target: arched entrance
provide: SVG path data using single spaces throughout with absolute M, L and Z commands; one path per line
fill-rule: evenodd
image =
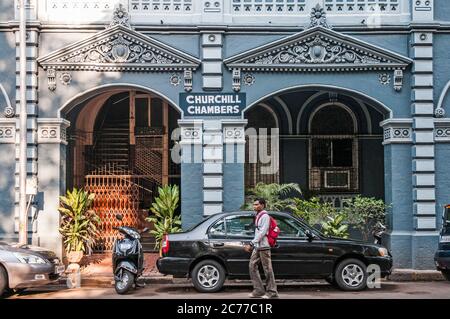
M 253 128 L 258 131 L 276 124 L 279 130 L 278 147 L 271 149 L 279 153 L 271 156 L 279 161 L 278 180 L 262 176 L 256 180 L 284 183 L 294 182 L 300 185 L 305 196 L 319 196 L 324 200 L 332 202 L 336 207 L 341 207 L 343 199 L 354 197 L 359 194 L 384 199 L 384 162 L 383 131 L 379 123 L 390 117 L 390 110 L 360 95 L 330 87 L 306 87 L 279 92 L 260 101 L 246 110 L 245 117 L 248 121 L 247 129 Z M 252 178 L 258 173 L 253 170 L 263 172 L 259 168 L 269 164 L 260 162 L 252 166 L 246 165 L 245 171 L 246 187 L 252 187 L 255 182 Z
M 116 88 L 94 94 L 81 102 L 67 108 L 67 112 L 63 114 L 72 124 L 67 133 L 68 146 L 67 151 L 67 187 L 83 188 L 95 195 L 94 208 L 101 218 L 101 237 L 95 249 L 98 252 L 111 250 L 116 234 L 113 228 L 119 222 L 114 218 L 118 212 L 125 217 L 120 224 L 143 228 L 150 207 L 158 192 L 158 187 L 168 184 L 180 184 L 180 166 L 172 162 L 169 155 L 173 144 L 169 137 L 174 129 L 178 126 L 177 121 L 180 117 L 179 111 L 166 100 L 153 93 L 132 89 Z M 147 237 L 146 244 L 148 249 L 152 249 L 152 239 Z

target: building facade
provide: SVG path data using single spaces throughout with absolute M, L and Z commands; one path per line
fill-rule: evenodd
M 58 211 L 59 197 L 70 187 L 83 187 L 96 193 L 96 208 L 104 222 L 99 250 L 109 250 L 113 239 L 114 212 L 121 211 L 128 223 L 140 223 L 160 184 L 178 184 L 181 189 L 181 211 L 183 227 L 188 228 L 214 212 L 239 210 L 244 201 L 244 191 L 258 182 L 299 183 L 306 194 L 314 194 L 341 206 L 342 200 L 359 194 L 383 199 L 389 204 L 387 244 L 392 251 L 397 268 L 434 269 L 433 255 L 437 246 L 442 207 L 450 201 L 450 167 L 446 162 L 450 155 L 450 91 L 450 4 L 443 0 L 119 0 L 28 0 L 27 5 L 27 192 L 29 200 L 29 235 L 33 243 L 62 252 Z M 0 105 L 3 113 L 0 119 L 0 238 L 6 240 L 18 238 L 18 174 L 19 124 L 19 14 L 17 4 L 13 0 L 0 2 Z

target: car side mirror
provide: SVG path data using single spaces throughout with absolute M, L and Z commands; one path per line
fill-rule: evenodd
M 306 235 L 309 242 L 311 242 L 315 237 L 310 230 L 306 230 L 305 232 L 305 236 Z
M 244 226 L 244 230 L 247 231 L 251 231 L 252 229 L 252 224 L 247 224 Z

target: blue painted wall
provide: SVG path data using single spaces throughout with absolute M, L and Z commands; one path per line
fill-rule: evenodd
M 232 164 L 226 163 L 223 166 L 224 173 L 223 174 L 223 183 L 225 191 L 223 193 L 223 203 L 224 211 L 229 212 L 239 210 L 244 203 L 244 195 L 245 191 L 244 184 L 244 164 L 240 164 L 236 163 Z
M 169 34 L 147 33 L 143 33 L 146 35 L 178 49 L 179 50 L 192 55 L 198 58 L 200 57 L 200 44 L 199 46 L 201 36 L 198 34 Z
M 412 180 L 411 176 L 412 168 L 411 145 L 405 144 L 390 144 L 385 146 L 384 152 L 385 164 L 385 199 L 386 203 L 395 203 L 390 210 L 388 215 L 389 227 L 399 231 L 413 231 Z
M 387 49 L 394 52 L 405 56 L 409 56 L 409 35 L 407 32 L 394 34 L 390 33 L 383 33 L 383 31 L 379 31 L 374 34 L 347 33 L 347 34 L 354 37 L 367 42 L 373 45 Z
M 450 21 L 450 8 L 448 0 L 434 0 L 435 11 L 434 12 L 435 20 L 439 20 L 447 22 Z
M 395 257 L 394 264 L 394 268 L 411 268 L 413 258 L 411 254 L 412 244 L 413 218 L 412 197 L 412 183 L 411 174 L 412 170 L 411 157 L 411 146 L 407 144 L 391 144 L 385 146 L 384 152 L 385 162 L 385 202 L 392 205 L 388 212 L 387 218 L 388 232 L 385 243 Z
M 14 213 L 15 191 L 15 180 L 14 176 L 15 168 L 15 144 L 0 144 L 0 152 L 2 159 L 0 162 L 0 230 L 0 239 L 12 238 L 15 237 L 14 230 Z
M 245 152 L 244 145 L 224 145 L 224 159 L 227 159 L 227 152 L 231 147 L 233 154 L 234 158 L 233 163 L 227 163 L 229 162 L 223 164 L 223 189 L 227 191 L 223 191 L 223 211 L 229 212 L 239 210 L 244 203 L 244 195 L 245 191 L 244 182 L 244 163 L 239 163 L 239 158 L 244 158 L 242 153 Z
M 0 84 L 2 84 L 6 91 L 9 97 L 11 105 L 15 108 L 15 102 L 16 80 L 15 73 L 16 69 L 16 59 L 15 38 L 14 33 L 10 32 L 0 32 L 0 49 L 1 47 L 0 56 Z M 0 92 L 0 112 L 3 112 L 6 102 L 4 97 L 2 93 Z
M 448 63 L 449 59 L 450 45 L 450 34 L 434 34 L 434 47 L 433 51 L 434 57 L 434 93 L 435 103 L 437 104 L 442 93 L 446 85 L 450 80 L 450 63 Z M 446 96 L 444 100 L 443 108 L 446 110 L 446 114 L 448 115 L 450 111 L 450 103 L 449 92 L 445 92 Z
M 14 20 L 14 5 L 15 1 L 11 0 L 9 1 L 1 1 L 0 4 L 0 20 L 1 22 L 5 22 Z
M 0 238 L 6 239 L 15 238 L 14 227 L 14 213 L 15 191 L 15 144 L 0 144 L 0 154 L 2 159 L 0 165 Z M 15 35 L 11 32 L 0 32 L 0 46 L 1 50 L 0 55 L 0 81 L 6 92 L 6 98 L 0 91 L 0 113 L 3 118 L 4 109 L 7 105 L 7 98 L 14 110 L 16 106 L 15 99 L 16 84 L 15 71 L 16 62 L 15 53 Z M 14 19 L 13 6 L 13 2 L 6 2 L 4 1 L 0 3 L 0 22 Z
M 438 213 L 437 219 L 439 229 L 442 225 L 442 210 L 445 205 L 450 204 L 450 172 L 448 163 L 450 158 L 450 143 L 437 143 L 435 147 L 436 157 L 436 162 L 435 164 L 436 168 L 435 175 L 437 188 L 436 186 L 437 211 Z
M 192 227 L 203 219 L 203 181 L 202 177 L 203 169 L 203 164 L 191 163 L 192 164 L 182 163 L 181 166 L 181 193 L 182 203 L 181 207 L 182 219 L 182 228 L 185 229 Z
M 267 31 L 267 34 L 253 34 L 249 33 L 243 34 L 226 34 L 224 41 L 224 49 L 223 58 L 226 59 L 227 58 L 265 44 L 283 38 L 294 33 L 290 33 L 274 34 Z

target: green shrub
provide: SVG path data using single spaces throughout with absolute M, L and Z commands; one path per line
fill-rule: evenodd
M 345 224 L 346 215 L 342 213 L 338 213 L 333 216 L 327 216 L 325 221 L 321 223 L 322 229 L 322 231 L 325 235 L 347 239 L 349 236 L 348 230 L 348 226 L 349 225 Z
M 316 225 L 321 223 L 327 216 L 331 216 L 335 214 L 336 210 L 331 203 L 325 202 L 326 203 L 321 202 L 319 198 L 313 197 L 308 200 L 297 198 L 292 198 L 292 204 L 289 205 L 288 209 L 296 215 L 301 218 L 306 222 L 311 225 Z
M 154 201 L 150 210 L 154 215 L 146 218 L 147 221 L 153 223 L 155 229 L 150 231 L 150 234 L 154 235 L 156 240 L 155 249 L 160 249 L 162 240 L 164 235 L 181 231 L 181 217 L 176 215 L 175 214 L 179 201 L 179 189 L 177 185 L 166 185 L 158 188 L 159 196 Z
M 74 188 L 71 192 L 68 189 L 66 196 L 60 196 L 60 206 L 57 210 L 60 212 L 61 218 L 60 226 L 59 230 L 63 237 L 63 243 L 67 252 L 77 251 L 90 252 L 95 243 L 95 242 L 99 235 L 98 227 L 101 221 L 94 211 L 90 209 L 93 203 L 96 194 L 91 194 L 81 189 Z
M 383 200 L 378 200 L 374 198 L 364 197 L 358 195 L 355 198 L 344 200 L 344 206 L 343 211 L 347 217 L 348 223 L 352 225 L 361 231 L 364 240 L 368 240 L 371 233 L 371 227 L 378 222 L 385 223 L 386 210 L 391 206 L 385 204 Z

